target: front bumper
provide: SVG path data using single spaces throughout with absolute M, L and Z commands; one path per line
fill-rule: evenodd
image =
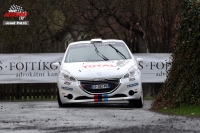
M 138 99 L 141 97 L 142 87 L 141 82 L 141 78 L 139 75 L 135 77 L 135 80 L 131 81 L 130 82 L 128 78 L 124 79 L 119 79 L 119 83 L 115 88 L 110 91 L 104 92 L 94 92 L 88 91 L 83 88 L 82 89 L 81 83 L 80 81 L 74 82 L 65 81 L 61 79 L 58 79 L 58 83 L 57 83 L 59 91 L 60 97 L 60 99 L 63 104 L 72 103 L 91 102 L 111 101 L 130 100 L 134 99 Z

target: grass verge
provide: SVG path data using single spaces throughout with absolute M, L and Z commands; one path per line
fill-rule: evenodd
M 160 109 L 157 111 L 164 113 L 175 115 L 184 116 L 196 117 L 200 117 L 200 106 L 180 106 L 182 107 L 172 108 L 168 108 Z
M 144 96 L 144 100 L 154 100 L 155 97 L 149 95 L 145 95 L 147 96 Z

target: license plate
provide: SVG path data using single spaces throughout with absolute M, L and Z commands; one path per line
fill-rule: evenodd
M 92 84 L 91 89 L 103 89 L 110 88 L 110 85 L 108 84 L 101 84 L 97 85 L 93 85 Z

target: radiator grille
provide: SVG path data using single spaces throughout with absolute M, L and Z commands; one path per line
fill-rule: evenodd
M 109 93 L 114 91 L 115 90 L 116 90 L 120 83 L 119 79 L 105 79 L 107 80 L 95 81 L 90 81 L 86 80 L 88 81 L 84 80 L 80 81 L 80 82 L 82 89 L 88 93 L 92 94 L 99 93 Z M 92 89 L 92 87 L 90 86 L 95 85 L 101 85 L 103 84 L 108 84 L 109 86 L 109 88 L 97 89 Z

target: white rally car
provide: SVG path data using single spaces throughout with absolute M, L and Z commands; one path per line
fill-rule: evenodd
M 66 104 L 70 103 L 91 102 L 114 101 L 124 100 L 128 100 L 131 107 L 136 107 L 140 108 L 143 107 L 143 94 L 141 80 L 141 74 L 138 68 L 138 63 L 142 61 L 142 58 L 137 58 L 137 62 L 134 58 L 131 52 L 127 46 L 124 41 L 111 39 L 107 40 L 97 39 L 93 39 L 89 41 L 82 41 L 70 43 L 66 51 L 60 65 L 58 62 L 52 64 L 58 68 L 58 76 L 57 80 L 58 92 L 58 103 L 61 108 Z

